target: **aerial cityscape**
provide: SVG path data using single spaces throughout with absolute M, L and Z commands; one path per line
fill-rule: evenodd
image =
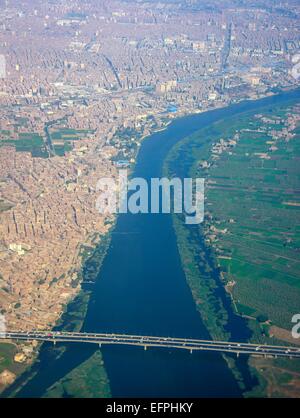
M 0 0 L 0 398 L 293 398 L 300 398 L 300 2 L 296 0 L 119 0 Z M 177 205 L 179 200 L 187 211 L 185 187 L 188 179 L 202 179 L 201 221 L 189 224 Z M 142 195 L 142 185 L 164 178 L 175 196 L 173 205 L 153 203 L 148 211 L 148 190 Z M 122 195 L 120 179 L 124 173 L 131 181 L 125 192 L 139 190 L 123 211 L 111 210 L 115 188 Z

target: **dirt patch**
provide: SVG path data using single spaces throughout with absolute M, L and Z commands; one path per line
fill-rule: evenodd
M 298 339 L 293 338 L 291 332 L 291 330 L 287 330 L 276 326 L 272 326 L 270 329 L 270 335 L 271 335 L 280 340 L 288 342 L 295 345 L 299 345 L 300 347 L 300 338 Z
M 267 384 L 266 392 L 266 396 L 272 398 L 300 398 L 300 372 L 289 369 L 282 367 L 277 366 L 273 359 L 267 359 L 260 357 L 252 357 L 250 361 L 252 366 L 256 369 L 261 376 L 266 380 Z

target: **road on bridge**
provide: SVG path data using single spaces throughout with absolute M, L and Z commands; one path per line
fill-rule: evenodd
M 8 331 L 4 334 L 0 334 L 0 338 L 10 340 L 17 340 L 28 341 L 32 340 L 52 342 L 54 343 L 63 342 L 94 343 L 100 346 L 106 344 L 131 345 L 144 347 L 146 349 L 149 347 L 159 347 L 183 349 L 188 350 L 192 352 L 196 350 L 224 352 L 253 355 L 251 354 L 275 357 L 300 358 L 300 347 L 268 345 L 264 345 L 249 343 L 220 341 L 192 339 L 165 337 L 146 336 L 119 334 L 103 334 L 93 333 L 71 332 L 43 331 L 17 332 L 19 331 Z

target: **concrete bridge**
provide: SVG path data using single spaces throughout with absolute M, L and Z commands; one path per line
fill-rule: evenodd
M 262 355 L 266 357 L 275 357 L 300 358 L 300 347 L 287 346 L 265 345 L 246 343 L 193 339 L 149 336 L 118 334 L 107 334 L 75 332 L 41 331 L 20 332 L 16 331 L 8 331 L 4 334 L 0 334 L 1 339 L 24 341 L 30 341 L 34 340 L 51 342 L 55 344 L 60 342 L 63 343 L 69 342 L 80 343 L 90 343 L 99 345 L 99 346 L 112 344 L 117 345 L 127 345 L 140 346 L 146 349 L 150 347 L 186 349 L 191 352 L 196 351 L 210 351 L 252 355 Z

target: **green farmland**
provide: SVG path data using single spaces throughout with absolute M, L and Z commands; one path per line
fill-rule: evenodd
M 68 128 L 60 128 L 54 130 L 50 132 L 51 140 L 55 154 L 59 156 L 64 156 L 66 152 L 72 151 L 73 147 L 73 142 L 83 139 L 88 137 L 95 132 L 92 130 L 79 130 Z
M 217 122 L 185 138 L 172 149 L 165 162 L 165 175 L 182 177 L 205 178 L 205 220 L 200 226 L 186 227 L 182 215 L 173 215 L 173 222 L 183 268 L 198 310 L 212 338 L 228 338 L 228 332 L 233 339 L 235 330 L 231 312 L 235 311 L 245 321 L 243 326 L 249 330 L 247 341 L 278 344 L 294 343 L 291 338 L 284 339 L 291 335 L 293 314 L 299 313 L 300 303 L 300 194 L 300 171 L 299 167 L 300 153 L 300 108 L 294 100 L 272 108 L 266 107 Z M 260 360 L 253 357 L 249 363 L 250 369 L 258 379 L 258 386 L 244 396 L 260 396 L 267 393 L 271 396 L 291 396 L 295 380 L 299 385 L 299 362 L 289 360 L 283 364 L 269 359 Z M 219 290 L 223 284 L 231 301 L 231 309 Z M 238 377 L 239 367 L 233 364 L 232 368 Z M 286 381 L 282 382 L 281 376 L 286 376 Z M 280 376 L 278 383 L 273 376 Z
M 0 146 L 14 146 L 17 152 L 27 152 L 31 153 L 32 157 L 49 158 L 49 153 L 45 143 L 45 139 L 40 135 L 36 133 L 21 133 L 18 135 L 18 139 L 11 139 L 11 131 L 0 131 L 4 138 L 0 140 Z M 88 137 L 95 132 L 92 130 L 78 130 L 67 128 L 61 128 L 51 132 L 51 140 L 55 154 L 58 156 L 65 156 L 65 154 L 73 149 L 73 143 Z
M 27 152 L 31 153 L 32 157 L 48 158 L 48 154 L 43 138 L 39 134 L 35 133 L 20 133 L 18 139 L 9 139 L 9 132 L 8 137 L 4 139 L 0 140 L 0 146 L 14 146 L 17 152 Z
M 208 171 L 208 185 L 206 193 L 208 209 L 212 216 L 212 223 L 216 229 L 214 237 L 209 236 L 215 244 L 218 260 L 227 280 L 233 282 L 233 295 L 242 314 L 263 315 L 279 326 L 289 330 L 292 316 L 299 311 L 300 303 L 300 260 L 299 256 L 300 246 L 300 230 L 299 226 L 300 212 L 300 172 L 299 168 L 300 150 L 300 132 L 292 133 L 296 135 L 287 141 L 287 134 L 279 138 L 271 134 L 270 119 L 280 118 L 285 120 L 292 107 L 285 109 L 266 110 L 263 114 L 268 120 L 267 124 L 262 122 L 262 118 L 243 118 L 230 128 L 226 136 L 231 137 L 238 131 L 239 139 L 232 150 L 224 152 Z M 288 128 L 277 123 L 276 132 Z
M 206 222 L 199 228 L 204 229 L 206 242 L 213 251 L 224 281 L 232 295 L 235 307 L 239 313 L 248 317 L 269 320 L 273 324 L 286 329 L 291 329 L 291 318 L 300 309 L 300 193 L 300 134 L 299 123 L 295 115 L 300 114 L 300 108 L 293 102 L 280 107 L 260 110 L 257 115 L 253 112 L 224 121 L 218 122 L 185 139 L 173 149 L 168 159 L 170 171 L 172 172 L 172 160 L 176 162 L 176 174 L 189 172 L 191 177 L 204 177 L 206 181 L 205 194 Z

